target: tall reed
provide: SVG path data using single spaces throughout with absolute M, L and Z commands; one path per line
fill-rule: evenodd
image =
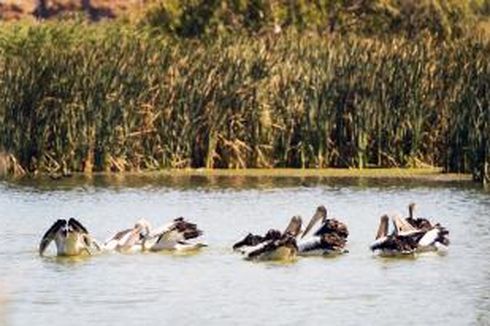
M 380 167 L 438 165 L 452 172 L 472 172 L 477 179 L 484 179 L 482 172 L 490 160 L 489 120 L 490 46 L 484 42 L 468 39 L 442 43 L 426 37 L 415 40 L 397 39 L 381 41 L 362 38 L 342 38 L 286 33 L 276 36 L 223 38 L 208 42 L 192 40 L 174 40 L 116 24 L 95 26 L 46 24 L 38 26 L 20 26 L 0 31 L 0 149 L 14 156 L 26 171 L 119 171 L 193 167 L 224 168 L 285 167 L 321 168 L 326 167 Z

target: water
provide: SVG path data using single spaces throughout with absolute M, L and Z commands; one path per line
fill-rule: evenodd
M 159 324 L 198 325 L 255 325 L 263 323 L 282 325 L 303 324 L 307 325 L 428 324 L 469 325 L 490 324 L 490 194 L 471 186 L 460 184 L 344 179 L 254 178 L 154 177 L 113 178 L 96 177 L 90 180 L 75 178 L 61 182 L 47 181 L 23 181 L 19 183 L 0 183 L 0 325 L 115 325 Z M 157 253 L 135 254 L 104 254 L 82 259 L 39 258 L 36 247 L 43 233 L 57 218 L 74 216 L 79 218 L 97 239 L 104 240 L 115 231 L 132 225 L 137 218 L 144 217 L 158 225 L 182 214 L 195 222 L 205 231 L 205 239 L 210 246 L 196 255 L 180 256 Z M 263 232 L 272 227 L 283 228 L 294 213 L 309 219 L 318 204 L 325 204 L 332 215 L 347 222 L 350 232 L 348 247 L 350 254 L 334 258 L 302 258 L 293 263 L 256 263 L 245 261 L 231 252 L 230 246 L 249 231 Z M 431 254 L 413 259 L 388 259 L 375 257 L 367 250 L 376 230 L 379 216 L 386 212 L 401 211 L 404 215 L 409 201 L 417 202 L 419 216 L 429 216 L 443 223 L 451 232 L 452 243 L 447 256 Z

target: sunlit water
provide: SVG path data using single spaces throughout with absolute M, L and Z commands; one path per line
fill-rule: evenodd
M 426 184 L 404 181 L 385 183 L 363 180 L 272 178 L 161 178 L 71 180 L 42 182 L 0 183 L 0 325 L 134 325 L 138 324 L 169 325 L 245 325 L 274 324 L 337 325 L 440 324 L 461 325 L 490 323 L 490 194 L 472 186 L 453 184 Z M 137 254 L 108 253 L 77 260 L 49 258 L 39 258 L 36 248 L 43 233 L 58 217 L 78 217 L 97 239 L 104 240 L 115 231 L 131 226 L 137 218 L 144 217 L 158 225 L 178 216 L 184 216 L 196 222 L 205 232 L 205 239 L 209 247 L 194 255 L 182 256 L 155 253 Z M 250 231 L 261 233 L 272 227 L 283 228 L 294 213 L 309 219 L 318 204 L 325 204 L 331 213 L 348 224 L 350 232 L 348 247 L 351 253 L 335 258 L 303 258 L 288 264 L 247 262 L 230 250 L 231 245 Z M 413 259 L 390 259 L 375 257 L 367 250 L 376 230 L 379 216 L 386 212 L 400 211 L 405 215 L 409 201 L 418 202 L 418 215 L 435 218 L 449 229 L 452 243 L 446 256 L 431 254 Z

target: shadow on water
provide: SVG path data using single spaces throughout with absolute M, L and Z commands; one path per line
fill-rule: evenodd
M 163 250 L 155 252 L 145 252 L 142 254 L 153 255 L 158 255 L 170 257 L 181 258 L 185 258 L 194 257 L 203 254 L 206 250 L 206 248 L 198 248 L 200 249 L 185 250 L 181 251 L 177 250 Z
M 264 261 L 258 260 L 250 260 L 244 259 L 244 261 L 254 264 L 258 266 L 263 266 L 267 269 L 271 269 L 288 267 L 293 266 L 300 260 L 297 256 L 296 258 L 277 260 Z
M 64 266 L 69 267 L 86 264 L 87 263 L 96 256 L 84 255 L 79 255 L 77 256 L 46 256 L 41 258 L 43 262 L 44 263 L 50 266 Z
M 35 191 L 65 190 L 99 188 L 119 189 L 164 188 L 183 190 L 240 190 L 282 188 L 346 187 L 367 188 L 371 187 L 384 188 L 394 187 L 407 189 L 420 187 L 441 188 L 457 188 L 482 189 L 476 184 L 467 180 L 442 180 L 429 178 L 365 177 L 306 176 L 268 175 L 263 176 L 245 175 L 188 175 L 182 174 L 174 175 L 155 173 L 146 173 L 142 174 L 105 174 L 88 176 L 84 175 L 75 175 L 70 177 L 54 180 L 48 177 L 24 178 L 7 180 L 3 182 L 9 187 L 31 188 Z

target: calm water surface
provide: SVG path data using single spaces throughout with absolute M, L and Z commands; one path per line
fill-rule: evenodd
M 201 325 L 256 325 L 264 323 L 282 325 L 360 325 L 417 324 L 490 325 L 490 194 L 472 186 L 457 184 L 428 184 L 407 181 L 389 182 L 303 178 L 261 178 L 149 177 L 117 178 L 97 177 L 90 180 L 73 178 L 66 181 L 26 181 L 14 183 L 0 182 L 0 325 L 116 325 L 156 324 Z M 40 237 L 58 217 L 78 217 L 97 239 L 104 240 L 115 231 L 131 226 L 137 218 L 144 217 L 158 225 L 178 216 L 185 216 L 194 221 L 204 230 L 209 247 L 194 256 L 180 256 L 157 253 L 135 254 L 103 254 L 83 259 L 40 258 L 36 252 Z M 325 204 L 333 216 L 340 218 L 348 224 L 350 231 L 348 246 L 349 254 L 335 258 L 304 258 L 288 264 L 247 262 L 231 252 L 230 246 L 249 231 L 261 233 L 272 227 L 283 228 L 293 214 L 298 214 L 309 220 L 318 204 Z M 385 259 L 373 256 L 368 249 L 376 230 L 379 216 L 385 212 L 404 211 L 411 200 L 417 202 L 419 216 L 429 216 L 443 223 L 450 230 L 451 246 L 447 256 L 429 255 L 411 259 Z

